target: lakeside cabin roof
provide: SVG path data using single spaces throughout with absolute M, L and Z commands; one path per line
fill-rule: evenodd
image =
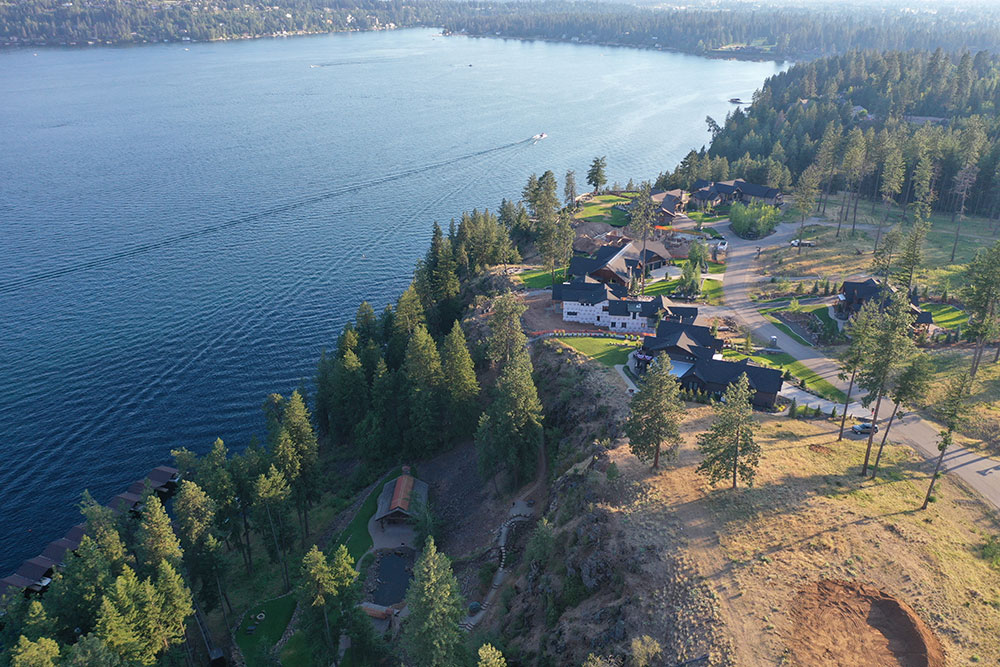
M 413 518 L 415 505 L 421 503 L 426 504 L 428 493 L 428 484 L 411 476 L 407 470 L 394 480 L 385 484 L 378 498 L 375 520 L 380 521 L 387 519 L 394 519 L 399 520 Z
M 76 547 L 73 542 L 65 538 L 62 538 L 49 543 L 41 554 L 42 556 L 51 560 L 60 566 L 64 565 L 66 552 L 75 550 Z

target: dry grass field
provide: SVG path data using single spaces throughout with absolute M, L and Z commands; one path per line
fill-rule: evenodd
M 689 409 L 680 457 L 657 473 L 635 459 L 624 445 L 610 453 L 625 478 L 645 486 L 644 500 L 619 510 L 620 522 L 646 544 L 677 553 L 696 565 L 716 600 L 737 665 L 885 665 L 996 664 L 1000 658 L 1000 573 L 981 557 L 988 536 L 1000 533 L 997 517 L 976 497 L 947 477 L 940 479 L 930 509 L 918 511 L 928 482 L 929 468 L 907 448 L 890 447 L 884 456 L 880 480 L 864 482 L 858 474 L 864 453 L 864 441 L 837 441 L 833 423 L 793 421 L 781 417 L 761 416 L 762 460 L 754 488 L 710 488 L 695 471 L 700 458 L 693 438 L 711 422 L 710 407 Z

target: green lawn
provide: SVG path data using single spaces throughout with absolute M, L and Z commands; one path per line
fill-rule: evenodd
M 401 467 L 397 467 L 386 476 L 370 493 L 354 517 L 338 538 L 338 543 L 345 544 L 351 557 L 356 563 L 373 545 L 371 537 L 368 531 L 368 522 L 377 509 L 377 500 L 385 481 L 395 478 L 402 472 Z
M 950 329 L 955 329 L 964 326 L 968 323 L 968 314 L 964 311 L 947 304 L 929 303 L 921 306 L 922 310 L 932 313 L 934 324 L 940 327 Z
M 258 605 L 251 606 L 236 632 L 236 639 L 249 667 L 268 665 L 273 664 L 269 656 L 272 648 L 281 637 L 290 620 L 296 605 L 296 598 L 293 594 Z M 262 622 L 256 619 L 257 613 L 265 613 L 265 618 Z M 247 634 L 247 627 L 256 626 L 253 634 Z
M 698 211 L 693 211 L 686 214 L 688 217 L 696 222 L 711 223 L 720 221 L 726 219 L 728 215 L 714 215 Z
M 679 282 L 679 279 L 674 279 L 672 280 L 665 280 L 652 283 L 647 283 L 645 291 L 645 295 L 650 296 L 667 295 L 674 290 Z
M 628 355 L 635 346 L 619 339 L 598 337 L 556 337 L 559 341 L 571 347 L 581 353 L 596 360 L 605 365 L 612 367 L 619 364 L 626 364 L 628 360 Z
M 799 343 L 812 348 L 812 343 L 795 333 L 792 329 L 782 322 L 775 316 L 770 313 L 775 309 L 766 309 L 760 311 L 764 318 L 766 319 L 781 331 Z
M 298 629 L 289 639 L 286 643 L 280 655 L 280 662 L 283 667 L 311 667 L 312 661 L 310 646 L 310 640 L 304 631 Z
M 593 198 L 584 205 L 574 216 L 578 220 L 582 220 L 590 222 L 605 222 L 617 227 L 624 227 L 628 221 L 628 215 L 623 211 L 612 207 L 616 204 L 629 202 L 635 195 L 630 193 L 624 196 L 608 195 L 600 195 Z
M 702 296 L 707 304 L 712 305 L 723 305 L 723 282 L 719 280 L 709 279 L 705 279 L 702 284 Z
M 530 289 L 541 289 L 552 285 L 552 277 L 548 270 L 544 269 L 531 269 L 515 275 L 524 285 Z M 557 283 L 565 281 L 568 267 L 565 267 L 555 272 L 555 279 Z
M 797 379 L 804 380 L 807 389 L 829 400 L 842 403 L 846 398 L 845 394 L 803 364 L 787 353 L 777 353 L 762 355 L 750 355 L 750 359 L 761 365 L 788 371 Z M 733 350 L 724 350 L 724 357 L 736 361 L 746 358 L 748 356 Z
M 721 274 L 725 272 L 726 268 L 725 263 L 716 263 L 709 261 L 708 264 L 708 274 Z

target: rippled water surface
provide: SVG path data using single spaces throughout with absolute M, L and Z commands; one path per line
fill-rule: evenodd
M 442 37 L 430 29 L 247 42 L 0 53 L 0 449 L 0 575 L 32 556 L 78 520 L 74 505 L 84 487 L 104 501 L 169 457 L 172 446 L 205 450 L 218 435 L 237 449 L 262 429 L 259 405 L 268 392 L 288 393 L 313 371 L 316 359 L 364 297 L 380 309 L 405 287 L 435 219 L 445 223 L 465 209 L 497 206 L 501 198 L 516 196 L 531 171 L 576 169 L 581 186 L 590 158 L 607 154 L 610 179 L 651 178 L 706 141 L 705 115 L 724 119 L 730 96 L 747 97 L 781 66 L 601 47 Z M 523 140 L 541 131 L 550 137 L 536 145 Z

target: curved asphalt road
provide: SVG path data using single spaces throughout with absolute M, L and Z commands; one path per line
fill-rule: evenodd
M 748 291 L 758 280 L 756 256 L 758 245 L 766 248 L 786 244 L 797 235 L 798 223 L 782 223 L 773 235 L 758 241 L 746 241 L 739 238 L 728 229 L 728 220 L 715 225 L 725 234 L 729 245 L 724 283 L 725 306 L 762 341 L 774 336 L 778 338 L 780 348 L 793 356 L 833 385 L 846 392 L 848 383 L 838 377 L 839 367 L 836 361 L 825 356 L 820 349 L 803 345 L 786 335 L 762 316 L 754 303 L 749 300 Z M 959 446 L 952 446 L 945 456 L 943 468 L 983 495 L 994 508 L 1000 508 L 1000 461 Z M 910 413 L 902 419 L 898 418 L 891 429 L 892 441 L 909 445 L 930 461 L 937 457 L 940 426 L 922 418 L 917 413 Z M 892 410 L 892 403 L 884 400 L 880 413 L 880 423 L 885 424 Z M 929 463 L 928 472 L 934 467 Z

